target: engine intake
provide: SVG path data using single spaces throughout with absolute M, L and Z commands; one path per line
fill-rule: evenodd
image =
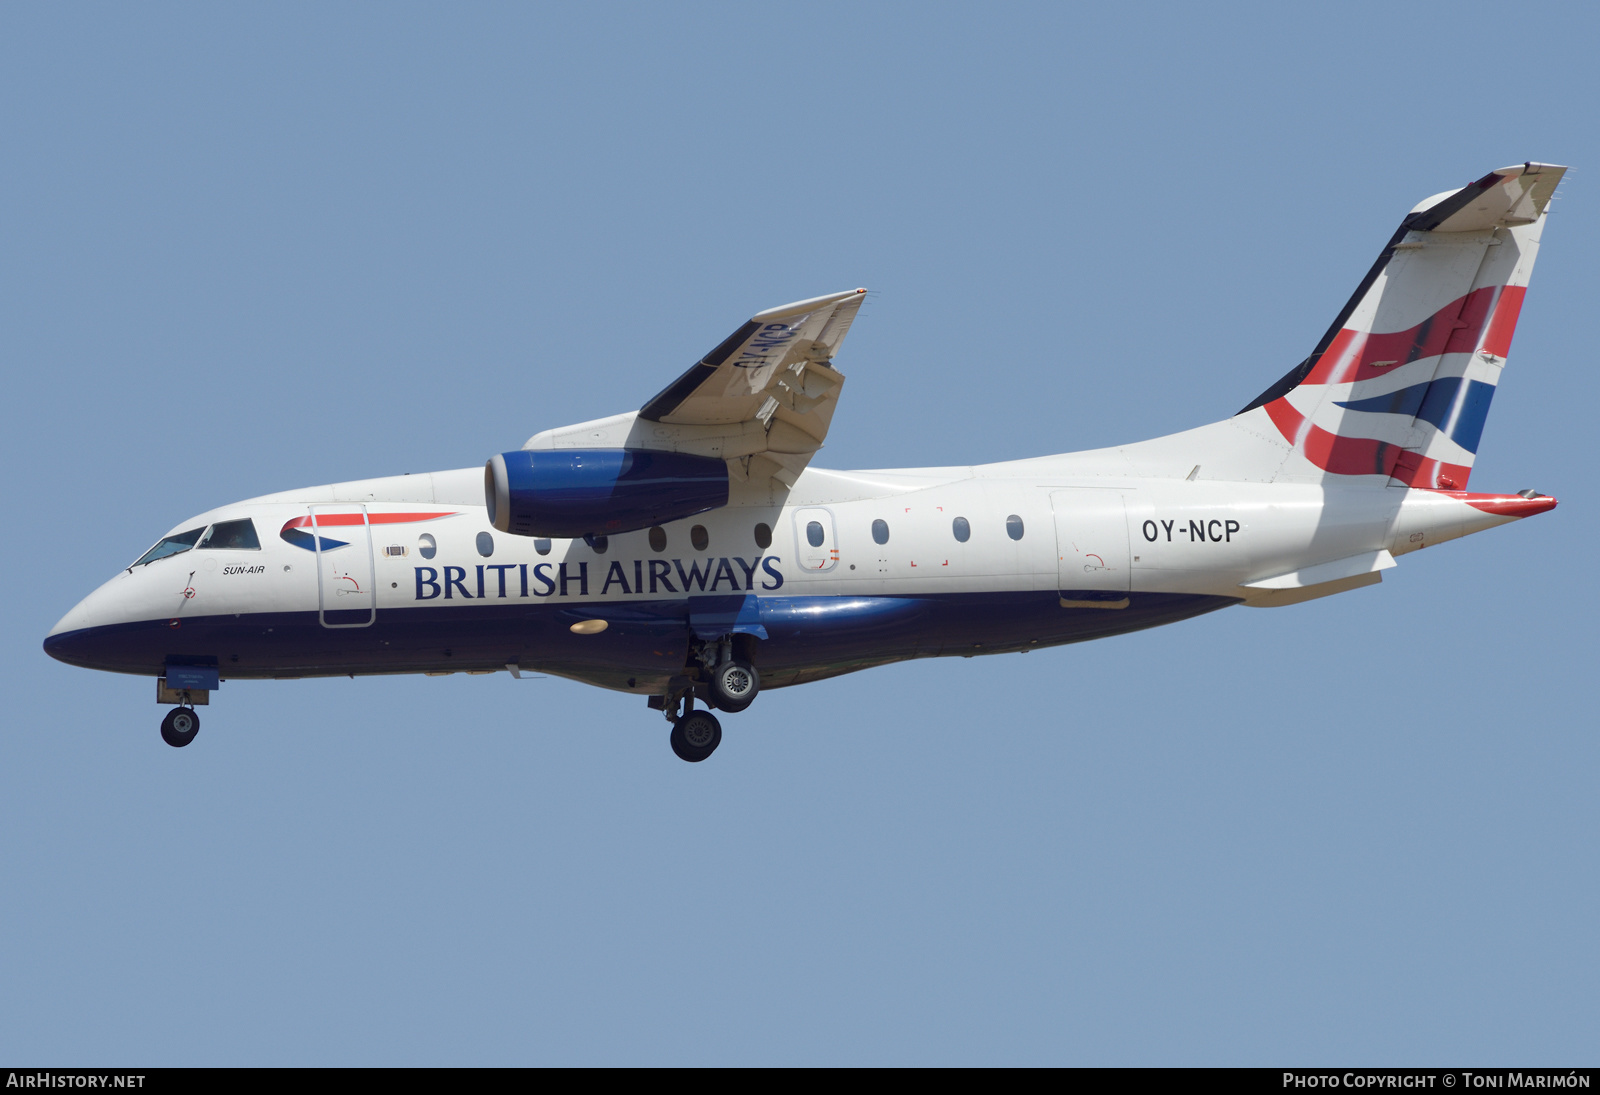
M 512 451 L 493 456 L 485 467 L 485 493 L 489 520 L 495 529 L 515 535 L 561 538 L 617 534 L 680 519 L 726 505 L 729 497 L 728 469 L 721 459 L 679 453 L 624 449 Z

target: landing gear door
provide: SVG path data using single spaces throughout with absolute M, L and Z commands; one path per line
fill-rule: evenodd
M 346 505 L 309 507 L 318 578 L 319 622 L 326 628 L 370 627 L 376 620 L 375 567 L 369 517 L 365 506 Z
M 1058 550 L 1058 580 L 1062 601 L 1103 602 L 1105 607 L 1125 607 L 1130 586 L 1130 552 L 1124 499 L 1121 491 L 1099 488 L 1078 488 L 1053 491 L 1051 497 Z
M 801 508 L 794 513 L 794 523 L 800 571 L 810 573 L 827 573 L 837 566 L 839 558 L 832 513 L 828 510 L 820 508 Z

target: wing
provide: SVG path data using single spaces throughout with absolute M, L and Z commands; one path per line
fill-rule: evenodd
M 831 364 L 865 297 L 866 289 L 856 289 L 802 301 L 758 313 L 636 412 L 543 432 L 530 439 L 524 449 L 623 447 L 689 452 L 726 459 L 734 478 L 759 485 L 770 478 L 790 487 L 826 437 L 844 377 Z

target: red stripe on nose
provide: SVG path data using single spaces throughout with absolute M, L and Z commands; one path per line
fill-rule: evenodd
M 447 513 L 378 513 L 366 515 L 366 521 L 372 525 L 416 522 L 436 519 L 457 515 L 455 511 Z M 315 521 L 317 528 L 341 526 L 358 526 L 363 524 L 363 513 L 347 514 L 316 514 Z M 283 528 L 310 528 L 314 519 L 308 515 L 287 521 Z

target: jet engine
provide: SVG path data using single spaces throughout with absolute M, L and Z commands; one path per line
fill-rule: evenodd
M 496 455 L 487 462 L 485 473 L 486 503 L 490 522 L 496 529 L 516 535 L 561 538 L 615 534 L 644 528 L 701 513 L 728 504 L 729 474 L 724 460 L 690 454 L 631 449 L 592 450 L 519 450 Z

